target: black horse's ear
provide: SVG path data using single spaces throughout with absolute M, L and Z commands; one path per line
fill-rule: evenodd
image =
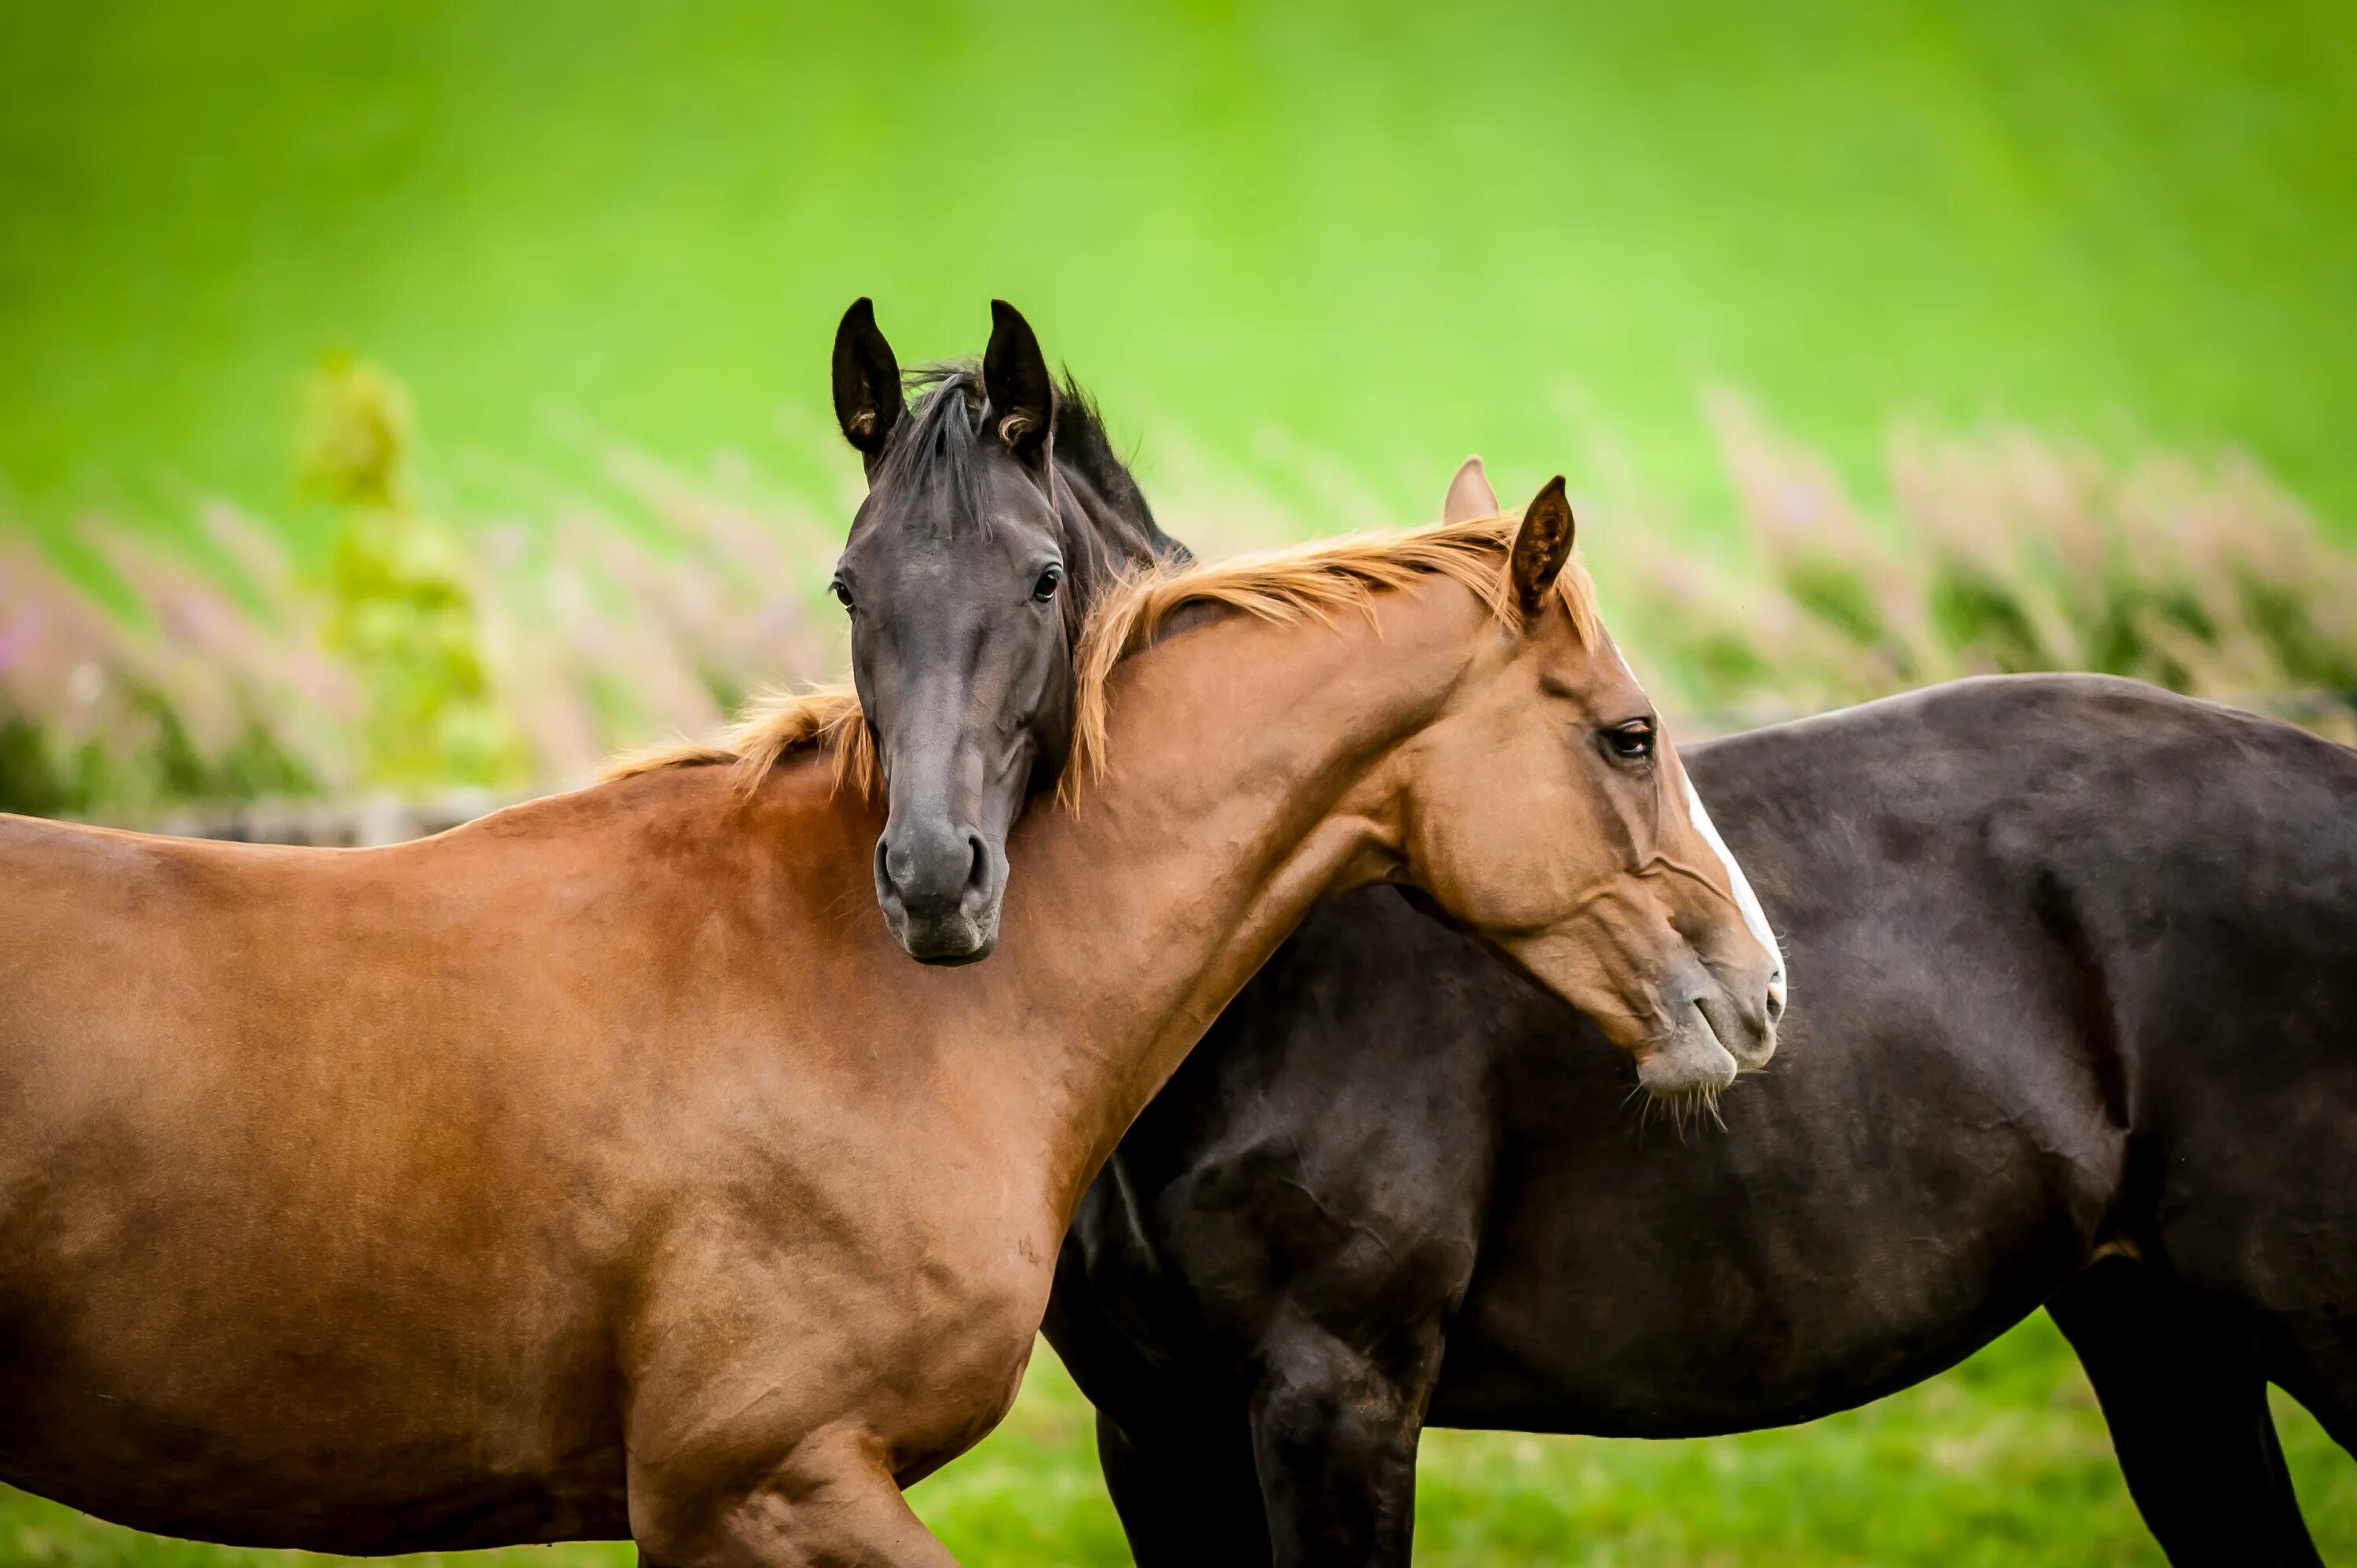
M 1512 549 L 1511 579 L 1519 607 L 1526 617 L 1536 614 L 1572 553 L 1576 524 L 1565 490 L 1565 479 L 1560 474 L 1548 481 L 1526 507 Z
M 1056 405 L 1052 379 L 1035 334 L 1020 313 L 1004 300 L 992 300 L 993 329 L 984 360 L 983 384 L 996 434 L 1010 451 L 1028 460 L 1037 456 L 1051 433 Z
M 840 427 L 847 441 L 873 462 L 881 454 L 905 409 L 899 369 L 892 349 L 876 324 L 871 299 L 863 295 L 849 307 L 839 325 L 833 351 L 833 399 Z

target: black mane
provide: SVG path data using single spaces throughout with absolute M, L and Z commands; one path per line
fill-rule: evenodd
M 1114 451 L 1095 402 L 1067 374 L 1060 388 L 1052 446 L 1064 492 L 1059 510 L 1066 530 L 1067 569 L 1075 586 L 1074 608 L 1082 610 L 1127 567 L 1152 560 L 1189 560 L 1186 547 L 1162 531 L 1135 478 Z M 967 523 L 988 526 L 979 465 L 985 447 L 984 392 L 978 364 L 949 360 L 905 371 L 902 384 L 916 399 L 895 430 L 875 469 L 873 488 L 938 493 L 942 505 L 920 510 L 952 532 Z
M 1061 386 L 1056 425 L 1055 444 L 1059 464 L 1088 480 L 1103 499 L 1137 530 L 1155 556 L 1185 561 L 1189 556 L 1184 546 L 1162 532 L 1132 473 L 1114 448 L 1096 402 L 1067 372 Z

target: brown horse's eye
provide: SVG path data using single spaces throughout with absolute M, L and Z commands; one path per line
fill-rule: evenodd
M 850 588 L 838 577 L 831 583 L 831 592 L 844 608 L 850 611 L 854 607 L 854 599 Z
M 1064 571 L 1060 564 L 1051 564 L 1043 569 L 1035 584 L 1033 596 L 1036 601 L 1045 602 L 1053 598 L 1064 578 Z
M 1626 760 L 1638 761 L 1652 758 L 1655 749 L 1657 734 L 1651 720 L 1633 720 L 1606 730 L 1604 736 L 1608 748 L 1614 756 Z

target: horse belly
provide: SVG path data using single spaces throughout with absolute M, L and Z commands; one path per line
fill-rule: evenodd
M 1708 1435 L 1804 1421 L 1863 1403 L 1944 1370 L 2035 1309 L 2084 1262 L 2096 1217 L 2085 1172 L 2052 1156 L 2053 1141 L 2007 1122 L 1899 1146 L 1870 1137 L 1846 1145 L 1832 1136 L 1780 1140 L 1774 1129 L 1734 1123 L 1728 1129 L 1711 1145 L 1590 1167 L 1577 1159 L 1521 1192 L 1449 1334 L 1448 1359 L 1433 1402 L 1432 1423 L 1660 1438 Z
M 286 1453 L 242 1433 L 233 1437 L 191 1429 L 172 1413 L 133 1409 L 68 1422 L 16 1419 L 0 1425 L 0 1482 L 134 1529 L 227 1545 L 370 1555 L 628 1537 L 622 1446 L 614 1439 L 556 1460 L 489 1466 L 472 1462 L 468 1447 L 454 1443 L 442 1463 L 366 1438 L 332 1453 Z M 318 1467 L 323 1457 L 339 1461 L 331 1470 Z
M 136 1528 L 231 1543 L 367 1553 L 625 1534 L 619 1417 L 608 1359 L 586 1320 L 564 1325 L 480 1309 L 465 1320 L 425 1316 L 397 1291 L 368 1301 L 331 1289 L 328 1300 L 306 1299 L 305 1280 L 286 1258 L 248 1258 L 277 1288 L 245 1292 L 213 1270 L 161 1277 L 129 1258 L 91 1267 L 69 1258 L 15 1255 L 0 1289 L 0 1480 Z
M 168 858 L 164 851 L 19 833 L 31 848 L 0 882 L 13 915 L 0 929 L 0 1479 L 124 1523 L 217 1541 L 369 1552 L 616 1532 L 621 1528 L 619 1424 L 607 1312 L 587 1285 L 597 1243 L 553 1219 L 566 1177 L 535 1121 L 551 1100 L 520 1069 L 463 1056 L 451 992 L 338 969 L 317 951 L 334 918 L 291 889 L 261 918 L 238 900 L 203 899 L 167 876 L 100 878 L 109 861 Z

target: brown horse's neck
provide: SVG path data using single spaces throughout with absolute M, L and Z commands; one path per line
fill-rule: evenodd
M 1134 656 L 1114 674 L 1109 778 L 1082 789 L 1076 814 L 1044 803 L 1027 815 L 1009 843 L 1014 869 L 998 955 L 971 972 L 1017 1011 L 996 1069 L 1021 1091 L 998 1102 L 1014 1135 L 1040 1137 L 1053 1162 L 1049 1192 L 1065 1218 L 1121 1134 L 1233 995 L 1320 897 L 1385 876 L 1397 864 L 1398 753 L 1444 706 L 1474 654 L 1487 608 L 1464 586 L 1437 579 L 1414 591 L 1380 594 L 1372 618 L 1349 614 L 1331 626 L 1275 627 L 1232 613 Z

